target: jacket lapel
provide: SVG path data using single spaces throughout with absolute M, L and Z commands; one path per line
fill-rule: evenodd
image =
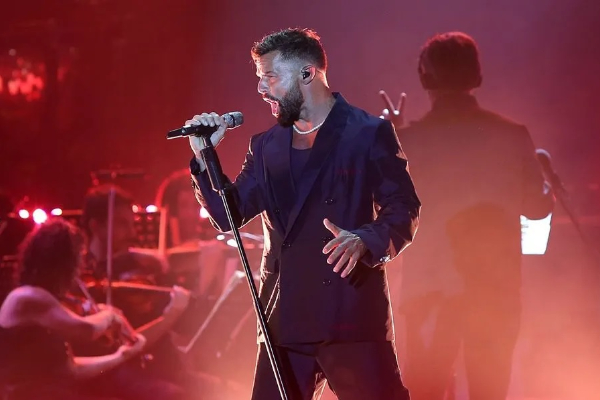
M 290 152 L 292 136 L 291 128 L 287 128 L 277 127 L 275 132 L 271 136 L 269 141 L 265 146 L 263 155 L 265 164 L 267 185 L 275 202 L 275 207 L 274 212 L 277 218 L 281 232 L 285 232 L 285 228 L 287 224 L 289 212 L 293 208 L 295 192 L 290 167 Z
M 296 198 L 290 213 L 284 237 L 288 235 L 296 220 L 318 176 L 322 168 L 326 164 L 329 155 L 341 137 L 342 132 L 346 125 L 349 109 L 348 104 L 340 94 L 336 94 L 336 101 L 327 119 L 319 131 L 316 138 L 308 160 L 301 177 L 296 193 Z

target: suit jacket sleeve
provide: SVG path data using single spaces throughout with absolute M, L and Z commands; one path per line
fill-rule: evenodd
M 523 144 L 519 147 L 523 149 L 522 160 L 522 190 L 523 196 L 522 201 L 521 214 L 530 219 L 540 219 L 544 218 L 552 211 L 554 203 L 554 197 L 551 190 L 549 190 L 549 185 L 545 182 L 540 165 L 536 157 L 534 145 L 532 140 L 526 128 L 522 127 L 521 138 Z
M 264 210 L 261 192 L 255 176 L 254 159 L 254 151 L 258 135 L 251 139 L 249 148 L 241 170 L 233 183 L 225 176 L 227 184 L 226 196 L 231 208 L 234 224 L 238 227 L 242 227 L 257 215 Z M 199 172 L 198 164 L 193 157 L 190 164 L 192 182 L 197 200 L 208 212 L 212 223 L 215 228 L 223 232 L 231 231 L 231 227 L 227 218 L 222 200 L 218 193 L 212 189 L 209 176 L 207 171 Z
M 375 136 L 370 148 L 368 174 L 374 201 L 376 217 L 372 223 L 366 224 L 357 229 L 352 231 L 362 239 L 368 250 L 360 261 L 371 267 L 377 267 L 394 258 L 412 241 L 418 225 L 418 219 L 421 205 L 408 170 L 407 160 L 402 150 L 393 127 L 389 121 L 382 121 L 375 132 Z

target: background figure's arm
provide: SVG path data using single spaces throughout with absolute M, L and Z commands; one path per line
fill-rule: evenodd
M 534 145 L 532 140 L 526 128 L 523 127 L 522 139 L 523 143 L 521 147 L 523 149 L 522 162 L 522 192 L 523 194 L 521 214 L 530 219 L 543 219 L 553 210 L 554 202 L 554 196 L 548 184 L 544 179 L 541 167 L 536 157 Z

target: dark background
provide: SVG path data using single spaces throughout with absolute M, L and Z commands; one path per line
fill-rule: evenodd
M 345 1 L 291 2 L 271 1 L 111 0 L 81 1 L 6 1 L 0 13 L 0 75 L 5 83 L 0 94 L 0 185 L 17 197 L 27 195 L 43 206 L 78 207 L 85 189 L 90 185 L 89 171 L 115 167 L 144 169 L 147 177 L 120 182 L 130 188 L 142 203 L 150 202 L 159 183 L 170 171 L 186 167 L 191 153 L 185 140 L 165 141 L 165 131 L 176 128 L 192 115 L 205 111 L 242 111 L 247 119 L 243 127 L 231 133 L 219 151 L 227 173 L 237 173 L 251 135 L 267 128 L 275 121 L 255 90 L 257 82 L 249 53 L 253 41 L 274 30 L 290 26 L 312 27 L 321 35 L 330 59 L 329 81 L 332 88 L 341 92 L 352 102 L 378 115 L 382 105 L 377 90 L 385 88 L 395 99 L 402 90 L 408 93 L 407 119 L 417 119 L 427 110 L 428 102 L 418 83 L 415 61 L 422 43 L 434 33 L 458 29 L 473 35 L 480 47 L 485 81 L 478 93 L 481 104 L 527 125 L 537 145 L 550 151 L 563 180 L 575 191 L 585 213 L 591 196 L 598 190 L 600 134 L 600 118 L 595 97 L 600 90 L 600 4 L 591 0 L 524 2 L 514 0 L 494 2 L 472 0 L 438 1 Z M 19 58 L 42 68 L 45 86 L 37 100 L 27 100 L 21 95 L 9 95 L 6 86 Z

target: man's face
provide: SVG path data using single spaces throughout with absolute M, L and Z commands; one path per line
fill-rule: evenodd
M 304 98 L 300 88 L 299 75 L 300 77 L 300 69 L 293 60 L 282 60 L 279 52 L 272 52 L 262 56 L 255 60 L 259 81 L 257 89 L 265 101 L 271 105 L 272 114 L 276 117 L 279 124 L 286 127 L 290 126 L 300 118 L 300 113 L 304 102 Z
M 131 246 L 135 245 L 136 237 L 134 213 L 131 206 L 123 204 L 116 204 L 114 210 L 113 233 L 113 252 L 116 253 L 125 251 Z M 94 228 L 92 230 L 93 235 L 97 237 L 103 243 L 107 243 L 108 227 L 106 222 L 94 224 Z
M 135 227 L 135 215 L 130 205 L 120 205 L 115 207 L 113 234 L 113 244 L 115 252 L 126 250 L 128 247 L 133 246 L 136 242 L 137 237 Z

